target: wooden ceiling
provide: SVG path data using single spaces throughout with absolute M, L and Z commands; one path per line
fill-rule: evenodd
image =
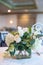
M 9 12 L 7 12 L 9 8 L 10 9 L 11 9 L 12 12 L 10 13 L 21 12 L 27 9 L 29 10 L 32 9 L 36 9 L 36 7 L 37 9 L 36 4 L 34 0 L 0 0 L 0 14 L 4 13 L 4 14 Z
M 33 4 L 33 0 L 10 0 L 13 1 L 14 3 L 18 3 L 27 2 L 32 2 Z

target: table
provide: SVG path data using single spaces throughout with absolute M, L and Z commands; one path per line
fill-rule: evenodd
M 3 54 L 7 48 L 8 47 L 0 47 L 0 65 L 43 65 L 43 54 L 42 52 L 40 56 L 36 55 L 38 54 L 32 53 L 32 57 L 29 59 L 23 59 L 19 60 L 15 59 L 11 59 L 5 58 L 7 59 L 3 58 Z

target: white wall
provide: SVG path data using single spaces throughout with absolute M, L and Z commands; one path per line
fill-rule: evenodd
M 0 28 L 3 27 L 17 27 L 17 15 L 0 15 Z M 13 22 L 11 25 L 9 21 L 12 20 Z
M 37 14 L 36 23 L 40 23 L 43 24 L 43 14 Z
M 0 15 L 0 28 L 3 27 L 15 27 L 13 28 L 17 27 L 17 15 L 15 14 L 13 15 Z M 43 14 L 37 14 L 36 23 L 42 23 L 43 25 Z M 13 22 L 11 25 L 9 21 L 12 20 Z

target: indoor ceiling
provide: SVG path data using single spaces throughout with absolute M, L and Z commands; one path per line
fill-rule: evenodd
M 11 11 L 11 13 L 20 12 L 43 12 L 43 0 L 0 0 L 0 15 L 2 13 L 6 14 L 4 13 L 8 13 L 8 9 L 12 10 Z
M 0 4 L 1 3 L 9 8 L 14 9 L 27 9 L 27 8 L 31 9 L 35 9 L 36 7 L 35 1 L 33 0 L 0 0 Z
M 7 12 L 9 8 L 10 9 L 11 9 L 12 12 L 22 12 L 20 11 L 25 10 L 36 9 L 36 4 L 34 0 L 0 0 L 0 13 L 9 13 Z

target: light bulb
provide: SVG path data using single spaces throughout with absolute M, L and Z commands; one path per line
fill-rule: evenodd
M 13 24 L 13 21 L 11 19 L 10 24 Z
M 9 14 L 11 11 L 12 10 L 8 10 Z

